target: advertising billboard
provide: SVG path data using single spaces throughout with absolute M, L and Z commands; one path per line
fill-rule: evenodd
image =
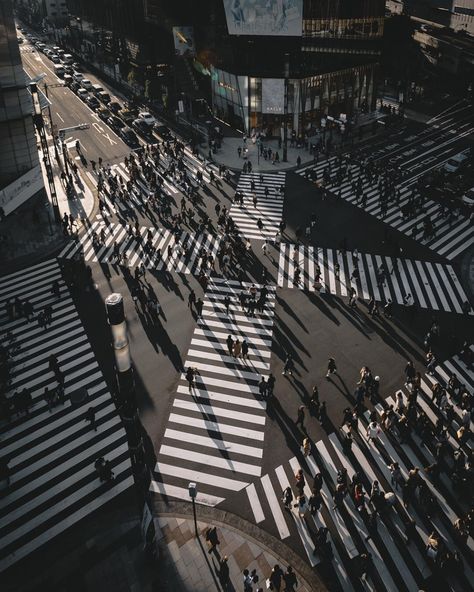
M 223 0 L 229 34 L 236 35 L 281 36 L 302 36 L 302 22 L 303 0 Z
M 284 111 L 284 79 L 264 79 L 262 81 L 262 113 L 269 114 L 282 114 Z
M 5 215 L 9 214 L 37 193 L 44 188 L 44 184 L 41 166 L 37 165 L 5 188 L 0 191 L 0 206 L 3 210 Z
M 195 55 L 194 35 L 194 31 L 192 26 L 181 26 L 179 27 L 173 27 L 173 32 L 175 51 L 177 55 Z

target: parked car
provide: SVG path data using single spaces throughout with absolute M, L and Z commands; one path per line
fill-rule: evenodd
M 138 148 L 139 144 L 138 139 L 134 131 L 127 126 L 125 126 L 125 127 L 121 129 L 119 134 L 122 139 L 126 144 L 132 148 Z
M 77 94 L 82 100 L 85 100 L 89 95 L 88 91 L 82 87 L 78 89 Z
M 88 106 L 94 110 L 98 109 L 100 106 L 100 104 L 98 100 L 95 96 L 91 95 L 89 95 L 86 99 L 86 104 L 87 102 Z
M 106 121 L 109 126 L 115 131 L 118 132 L 125 127 L 126 127 L 126 124 L 119 118 L 117 116 L 111 115 Z
M 141 136 L 148 140 L 151 138 L 151 130 L 152 128 L 142 119 L 136 119 L 132 122 L 132 126 L 135 131 Z
M 119 102 L 114 101 L 110 103 L 109 102 L 108 108 L 116 115 L 121 111 L 122 107 Z
M 138 119 L 142 119 L 147 125 L 152 126 L 157 122 L 156 118 L 151 114 L 148 112 L 140 112 L 138 115 Z

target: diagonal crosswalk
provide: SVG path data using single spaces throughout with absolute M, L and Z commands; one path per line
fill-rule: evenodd
M 398 304 L 404 304 L 404 298 L 411 294 L 415 302 L 421 308 L 463 314 L 463 304 L 468 302 L 468 298 L 452 266 L 447 264 L 396 258 L 385 256 L 360 253 L 342 252 L 336 249 L 321 248 L 310 246 L 281 243 L 280 248 L 278 275 L 278 286 L 313 291 L 317 289 L 321 292 L 346 297 L 353 286 L 359 296 L 368 300 L 372 295 L 377 301 L 385 301 L 389 299 Z M 356 266 L 358 273 L 353 274 Z
M 279 231 L 279 226 L 283 216 L 285 180 L 286 176 L 284 172 L 278 173 L 257 173 L 241 174 L 236 190 L 237 194 L 242 196 L 242 202 L 235 200 L 229 213 L 243 238 L 264 240 L 274 238 Z M 258 225 L 261 220 L 261 229 Z M 253 203 L 256 198 L 256 205 Z
M 9 412 L 5 409 L 5 421 L 0 422 L 0 458 L 9 461 L 10 484 L 0 491 L 0 572 L 28 555 L 133 485 L 126 435 L 82 324 L 57 260 L 49 260 L 0 279 L 0 329 L 2 333 L 2 345 L 7 347 L 12 357 L 6 392 L 8 404 L 15 403 Z M 57 357 L 64 380 L 65 400 L 49 407 L 43 392 L 47 386 L 52 392 L 59 384 L 48 363 L 51 353 Z M 6 304 L 16 297 L 33 305 L 33 313 L 29 322 L 24 316 L 10 317 Z M 113 481 L 101 483 L 93 465 L 100 456 L 110 461 L 115 477 Z M 23 389 L 27 389 L 33 399 L 27 411 L 16 402 Z M 51 306 L 51 322 L 45 327 L 39 323 L 39 314 Z M 85 413 L 90 406 L 95 410 L 96 431 L 86 422 Z M 71 402 L 79 394 L 86 397 L 81 404 Z M 52 285 L 57 280 L 59 288 L 58 296 L 52 292 Z
M 292 541 L 300 547 L 310 565 L 314 567 L 321 563 L 322 557 L 314 550 L 318 528 L 326 527 L 334 556 L 332 564 L 339 585 L 331 589 L 360 590 L 360 583 L 355 566 L 361 553 L 370 552 L 374 566 L 366 583 L 369 589 L 393 591 L 425 589 L 433 574 L 432 565 L 426 554 L 426 540 L 431 532 L 436 531 L 451 551 L 459 548 L 452 524 L 463 512 L 447 475 L 442 475 L 440 484 L 435 485 L 427 478 L 423 478 L 439 504 L 440 512 L 428 518 L 418 503 L 404 507 L 401 488 L 394 487 L 389 467 L 392 462 L 398 462 L 405 481 L 412 467 L 435 462 L 432 454 L 415 434 L 410 444 L 400 443 L 387 432 L 382 432 L 377 443 L 368 442 L 364 436 L 370 417 L 368 411 L 359 421 L 350 454 L 344 450 L 342 441 L 345 429 L 339 434 L 333 433 L 323 440 L 315 442 L 309 456 L 299 454 L 248 485 L 245 490 L 255 523 L 282 539 Z M 378 515 L 376 532 L 369 527 L 368 518 L 376 510 L 367 498 L 367 513 L 359 512 L 350 494 L 344 497 L 343 507 L 334 509 L 333 495 L 341 469 L 346 469 L 349 481 L 358 476 L 368 497 L 373 482 L 378 481 L 383 492 L 395 494 L 395 503 L 387 515 Z M 309 501 L 316 474 L 322 476 L 321 507 L 313 513 L 307 511 L 302 518 L 294 505 L 289 509 L 284 508 L 282 501 L 283 490 L 290 485 L 296 502 L 297 494 L 295 475 L 302 468 L 305 476 L 304 496 Z M 469 561 L 473 540 L 470 536 L 466 548 L 460 550 L 465 572 L 450 580 L 451 590 L 461 590 L 474 577 Z M 408 518 L 416 521 L 415 542 L 406 545 L 405 529 Z M 382 405 L 376 405 L 377 413 L 382 414 Z M 389 398 L 386 403 L 395 405 L 393 399 Z
M 60 253 L 59 258 L 71 259 L 81 254 L 85 261 L 108 263 L 115 263 L 119 260 L 130 266 L 137 266 L 141 264 L 150 269 L 173 271 L 188 274 L 196 274 L 202 270 L 208 273 L 213 269 L 208 256 L 215 260 L 219 247 L 220 237 L 211 234 L 201 233 L 192 234 L 185 231 L 174 233 L 166 229 L 150 227 L 140 227 L 138 232 L 132 231 L 131 227 L 117 223 L 107 223 L 97 220 L 77 239 L 68 243 Z
M 321 180 L 324 170 L 330 165 L 331 182 L 326 186 L 334 195 L 360 208 L 381 220 L 400 232 L 418 241 L 449 260 L 453 259 L 466 250 L 474 243 L 474 226 L 469 218 L 461 214 L 452 217 L 446 216 L 441 205 L 430 199 L 424 201 L 423 211 L 413 216 L 403 215 L 402 211 L 408 205 L 414 189 L 408 184 L 402 184 L 399 188 L 399 196 L 398 203 L 391 201 L 385 208 L 381 201 L 377 177 L 371 185 L 362 174 L 358 164 L 351 163 L 346 170 L 346 163 L 342 164 L 345 172 L 345 177 L 341 184 L 337 184 L 336 178 L 339 168 L 337 157 L 331 157 L 329 160 L 298 171 L 300 175 L 308 177 L 311 173 L 317 175 L 317 179 Z M 363 196 L 359 201 L 352 186 L 361 178 Z M 425 233 L 423 224 L 427 218 L 431 221 L 433 231 L 428 234 Z
M 266 402 L 258 395 L 260 378 L 269 376 L 273 318 L 275 302 L 275 287 L 270 287 L 262 310 L 251 316 L 241 306 L 239 297 L 242 291 L 250 294 L 251 284 L 241 284 L 236 281 L 212 278 L 209 282 L 204 301 L 202 316 L 194 332 L 185 363 L 185 370 L 191 367 L 197 370 L 194 385 L 190 388 L 184 372 L 181 376 L 157 459 L 151 490 L 164 496 L 189 500 L 188 483 L 192 481 L 198 484 L 197 503 L 214 506 L 223 501 L 230 492 L 239 491 L 249 485 L 250 480 L 261 475 L 266 414 Z M 248 355 L 245 359 L 230 354 L 227 341 L 229 335 L 241 342 L 245 339 L 249 346 Z M 228 314 L 224 300 L 227 296 L 231 302 Z M 263 286 L 256 286 L 258 298 Z

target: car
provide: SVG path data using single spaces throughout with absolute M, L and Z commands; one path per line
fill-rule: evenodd
M 125 109 L 120 112 L 120 116 L 123 121 L 128 125 L 131 125 L 132 123 L 136 118 L 133 113 L 126 109 Z
M 449 173 L 453 173 L 457 172 L 460 167 L 469 159 L 470 155 L 470 149 L 467 149 L 457 154 L 448 160 L 443 167 L 444 171 Z
M 80 69 L 80 64 L 76 62 L 74 62 L 73 61 L 72 66 L 75 71 L 79 71 Z
M 142 119 L 136 119 L 132 122 L 132 126 L 135 131 L 140 135 L 146 139 L 150 139 L 151 135 L 151 130 L 152 128 Z
M 113 130 L 118 132 L 125 127 L 126 127 L 126 125 L 119 117 L 112 115 L 107 119 L 106 123 L 113 129 Z
M 78 82 L 82 82 L 83 78 L 84 80 L 84 75 L 80 72 L 74 71 L 73 74 L 73 79 Z
M 172 139 L 172 135 L 171 132 L 168 127 L 165 126 L 160 124 L 155 124 L 154 127 L 154 131 L 161 137 L 166 140 L 171 139 Z
M 90 80 L 86 78 L 83 78 L 81 82 L 82 86 L 88 90 L 92 90 L 92 84 Z
M 43 53 L 48 57 L 53 54 L 52 50 L 46 47 L 46 48 L 43 49 Z
M 139 146 L 138 138 L 137 137 L 133 130 L 127 126 L 126 126 L 120 130 L 119 134 L 122 139 L 126 144 L 132 148 L 138 148 Z
M 71 65 L 64 65 L 64 69 L 65 73 L 70 75 L 72 76 L 74 72 L 74 70 Z
M 462 202 L 470 206 L 474 206 L 474 187 L 473 187 L 465 193 L 462 197 Z
M 100 104 L 98 100 L 95 96 L 91 95 L 89 95 L 86 99 L 86 104 L 87 102 L 88 106 L 94 110 L 98 109 L 100 106 Z
M 103 106 L 101 106 L 98 110 L 97 112 L 99 117 L 104 121 L 107 122 L 107 121 L 111 115 L 110 111 L 105 107 Z
M 80 87 L 77 92 L 77 95 L 83 100 L 85 100 L 89 95 L 88 91 L 82 87 Z
M 102 91 L 97 94 L 98 98 L 102 103 L 106 104 L 110 103 L 111 99 L 109 93 L 105 92 L 106 91 Z
M 110 111 L 111 111 L 115 114 L 117 114 L 121 111 L 122 107 L 119 102 L 114 101 L 110 103 L 109 103 L 108 107 Z
M 55 64 L 59 64 L 61 60 L 60 59 L 58 55 L 53 53 L 53 54 L 49 56 L 50 60 Z
M 63 81 L 64 79 L 64 84 L 67 86 L 71 86 L 74 81 L 73 80 L 72 76 L 68 74 L 64 74 Z
M 79 90 L 80 86 L 80 82 L 72 80 L 72 81 L 69 86 L 69 87 L 73 92 L 77 92 Z
M 140 112 L 138 115 L 138 119 L 140 119 L 144 121 L 147 125 L 152 126 L 157 122 L 156 118 L 151 114 L 148 112 Z

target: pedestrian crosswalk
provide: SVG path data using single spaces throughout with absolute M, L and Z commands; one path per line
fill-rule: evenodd
M 53 259 L 0 278 L 0 319 L 1 343 L 11 354 L 10 373 L 6 388 L 7 403 L 2 401 L 3 417 L 0 421 L 0 457 L 9 463 L 10 484 L 0 490 L 0 572 L 41 547 L 133 485 L 126 435 L 116 409 L 57 261 Z M 52 392 L 58 388 L 57 375 L 50 369 L 49 358 L 56 355 L 64 381 L 64 403 L 59 399 L 48 404 L 45 394 L 46 387 Z M 7 310 L 13 298 L 31 302 L 33 313 L 29 321 L 23 316 L 13 317 Z M 112 481 L 100 482 L 93 464 L 100 457 L 110 461 L 115 477 Z M 90 407 L 94 408 L 96 431 L 86 422 L 85 413 Z M 31 403 L 25 406 L 17 404 L 24 389 L 31 394 Z M 50 306 L 51 321 L 45 325 L 41 321 L 41 312 Z M 52 293 L 53 282 L 58 282 L 58 292 Z
M 107 223 L 102 220 L 97 220 L 91 224 L 89 229 L 66 245 L 58 257 L 68 259 L 81 255 L 87 261 L 106 263 L 115 263 L 119 261 L 130 266 L 144 265 L 147 269 L 164 270 L 187 274 L 196 274 L 202 270 L 206 273 L 210 272 L 219 247 L 220 237 L 206 233 L 197 233 L 193 234 L 180 230 L 176 234 L 167 229 L 141 226 L 137 232 L 129 226 L 116 223 Z
M 237 187 L 236 195 L 242 195 L 242 204 L 237 198 L 230 210 L 230 215 L 237 227 L 243 238 L 264 240 L 274 238 L 280 230 L 279 226 L 282 220 L 284 203 L 285 172 L 277 173 L 241 173 Z
M 301 176 L 307 176 L 313 170 L 320 181 L 325 170 L 331 165 L 331 182 L 326 186 L 334 195 L 360 208 L 388 224 L 393 228 L 413 239 L 418 241 L 449 260 L 453 259 L 468 249 L 474 242 L 474 226 L 469 218 L 460 213 L 449 217 L 441 205 L 430 199 L 423 200 L 423 210 L 413 216 L 403 215 L 403 210 L 407 205 L 413 193 L 413 188 L 409 181 L 402 183 L 399 188 L 400 192 L 398 203 L 391 201 L 386 207 L 382 204 L 376 176 L 372 185 L 363 177 L 358 164 L 350 163 L 348 170 L 350 177 L 346 174 L 341 184 L 337 184 L 337 172 L 339 168 L 337 157 L 331 157 L 329 160 L 297 171 Z M 352 185 L 362 177 L 363 198 L 358 201 Z M 426 232 L 424 228 L 424 222 L 429 219 L 432 225 L 432 231 Z M 342 166 L 347 167 L 345 162 Z
M 453 534 L 453 522 L 463 513 L 446 475 L 442 477 L 440 485 L 435 486 L 427 477 L 423 477 L 439 504 L 439 514 L 428 518 L 418 503 L 404 508 L 401 489 L 394 486 L 389 468 L 391 462 L 398 462 L 405 481 L 413 466 L 424 466 L 435 460 L 431 453 L 415 434 L 412 443 L 400 443 L 387 432 L 382 432 L 376 444 L 367 441 L 365 433 L 369 420 L 367 412 L 359 421 L 350 453 L 345 450 L 343 442 L 345 430 L 313 443 L 311 453 L 305 456 L 301 453 L 249 484 L 245 489 L 252 516 L 256 524 L 283 540 L 298 544 L 311 566 L 316 567 L 325 560 L 325 556 L 315 551 L 318 530 L 324 527 L 328 529 L 328 537 L 333 553 L 332 565 L 337 582 L 328 588 L 334 590 L 359 590 L 361 582 L 370 590 L 407 591 L 425 589 L 433 575 L 433 566 L 426 553 L 426 542 L 431 532 L 436 531 L 451 552 L 458 548 L 457 540 Z M 345 496 L 341 508 L 335 508 L 333 494 L 340 479 L 340 471 L 345 469 L 350 482 L 357 474 L 367 494 L 366 513 L 358 510 L 351 495 Z M 302 513 L 295 507 L 298 494 L 295 477 L 300 468 L 305 475 L 304 496 L 309 501 L 318 474 L 322 476 L 320 509 L 311 512 L 308 508 Z M 376 511 L 368 499 L 374 480 L 378 482 L 383 493 L 394 494 L 394 505 L 378 516 L 375 528 L 370 526 L 369 516 Z M 473 540 L 469 538 L 467 546 L 461 552 L 464 571 L 455 576 L 448 575 L 451 590 L 462 590 L 474 575 L 469 561 Z M 372 557 L 373 567 L 366 580 L 359 579 L 357 565 L 361 554 L 369 552 Z M 404 530 L 410 518 L 416 521 L 415 541 L 407 545 Z M 285 508 L 282 499 L 283 492 L 290 485 L 294 498 L 290 508 Z M 379 414 L 384 410 L 378 404 L 377 409 Z M 386 403 L 395 405 L 391 397 Z
M 299 244 L 281 243 L 280 248 L 277 286 L 332 294 L 340 296 L 349 296 L 350 287 L 354 287 L 359 297 L 367 299 L 373 296 L 376 301 L 387 301 L 391 299 L 393 303 L 404 304 L 409 293 L 420 308 L 450 312 L 463 313 L 463 305 L 468 302 L 468 298 L 452 266 L 448 264 L 398 258 L 354 252 L 342 252 L 336 249 L 321 248 Z M 472 309 L 468 314 L 473 315 Z
M 205 295 L 202 315 L 193 335 L 184 366 L 186 370 L 181 376 L 160 449 L 151 486 L 153 492 L 174 498 L 189 500 L 188 482 L 197 482 L 197 503 L 214 506 L 223 501 L 230 492 L 240 491 L 261 474 L 266 416 L 266 402 L 260 395 L 259 386 L 262 376 L 269 377 L 273 318 L 275 302 L 275 287 L 269 287 L 263 309 L 251 316 L 241 305 L 240 296 L 242 292 L 250 294 L 254 291 L 253 285 L 230 280 L 211 278 Z M 196 370 L 194 385 L 190 387 L 185 373 L 190 367 Z M 230 351 L 228 339 L 229 335 L 241 344 Z M 257 298 L 261 296 L 263 286 L 256 286 Z M 244 339 L 248 345 L 248 356 L 242 357 L 245 350 Z M 226 312 L 226 297 L 230 297 L 229 313 Z

